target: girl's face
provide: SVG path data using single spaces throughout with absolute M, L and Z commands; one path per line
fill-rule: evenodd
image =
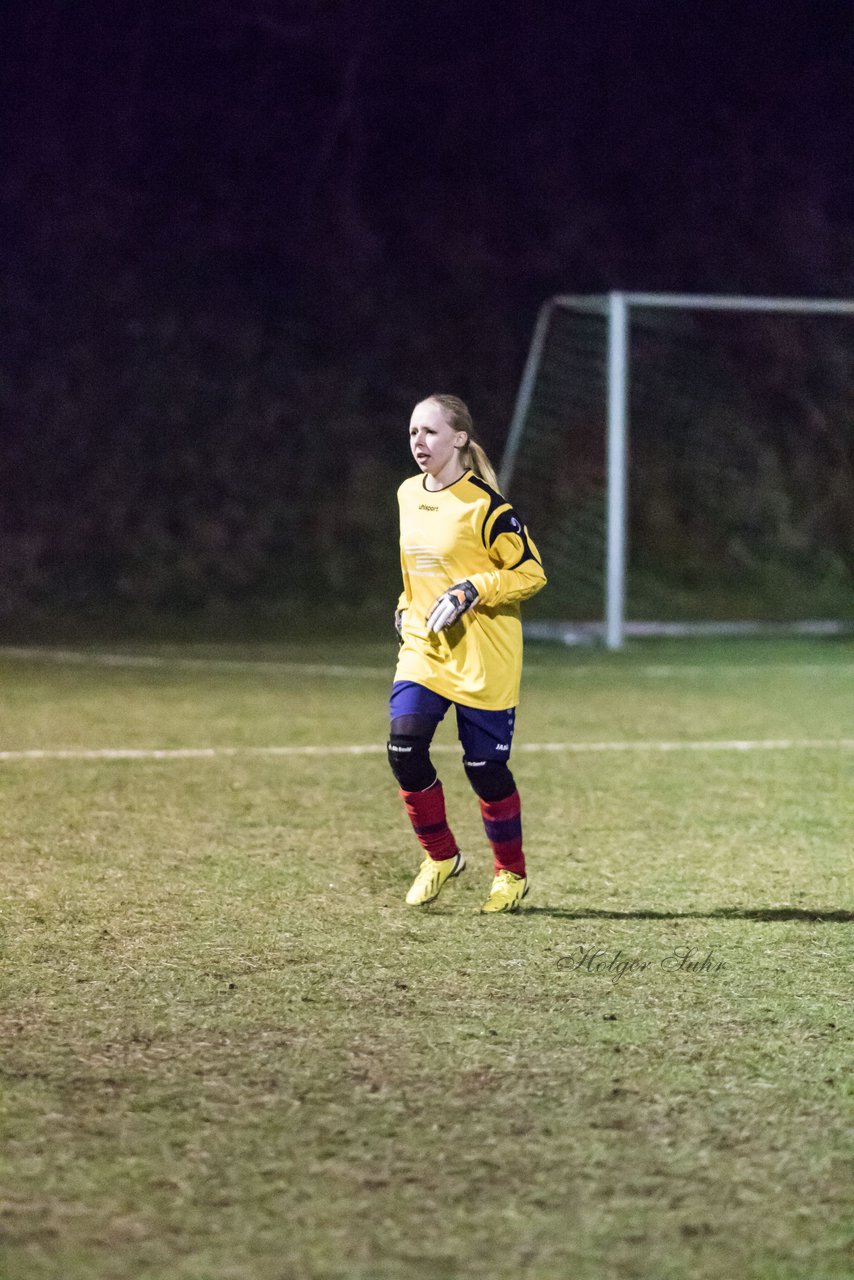
M 466 443 L 466 433 L 454 430 L 447 421 L 440 405 L 429 399 L 418 404 L 413 411 L 409 428 L 410 446 L 413 456 L 422 472 L 445 482 L 457 478 L 455 473 L 460 469 L 459 451 Z

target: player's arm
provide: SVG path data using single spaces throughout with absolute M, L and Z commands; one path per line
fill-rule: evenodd
M 401 569 L 403 581 L 403 587 L 397 602 L 394 617 L 394 625 L 398 638 L 402 643 L 403 614 L 409 606 L 411 598 L 409 577 L 401 547 Z
M 480 573 L 471 574 L 470 581 L 477 593 L 479 603 L 488 607 L 520 602 L 536 594 L 547 581 L 537 549 L 516 512 L 509 504 L 489 516 L 483 531 L 483 536 L 489 557 L 496 568 Z

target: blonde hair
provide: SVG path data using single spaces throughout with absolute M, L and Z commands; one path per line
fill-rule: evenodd
M 449 425 L 453 430 L 465 433 L 468 438 L 466 444 L 460 449 L 460 458 L 464 467 L 471 470 L 492 488 L 499 491 L 499 484 L 495 470 L 482 446 L 474 438 L 474 430 L 471 414 L 466 404 L 457 396 L 442 394 L 432 394 L 428 398 L 440 406 Z

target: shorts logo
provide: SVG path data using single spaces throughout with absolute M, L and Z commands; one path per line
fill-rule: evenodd
M 496 745 L 496 750 L 505 752 L 509 751 L 509 744 L 500 743 Z
M 418 510 L 432 512 L 436 512 L 439 510 L 438 506 L 430 505 L 425 503 L 421 503 Z

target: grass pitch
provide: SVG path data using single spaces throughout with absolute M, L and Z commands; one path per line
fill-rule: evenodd
M 371 1280 L 530 1277 L 534 1280 L 837 1280 L 854 1275 L 851 1082 L 854 781 L 854 651 L 840 642 L 692 644 L 637 646 L 621 656 L 530 647 L 513 764 L 522 794 L 532 892 L 517 917 L 479 917 L 492 871 L 478 816 L 447 723 L 437 737 L 451 820 L 470 865 L 430 909 L 411 911 L 401 901 L 419 859 L 382 753 L 391 649 L 386 645 L 147 650 L 147 663 L 1 654 L 2 736 L 2 1138 L 0 1145 L 0 1274 L 10 1280 Z M 151 758 L 145 752 L 226 749 L 235 753 Z M 253 752 L 270 746 L 313 749 L 308 755 Z M 133 759 L 84 756 L 103 750 L 144 753 Z

